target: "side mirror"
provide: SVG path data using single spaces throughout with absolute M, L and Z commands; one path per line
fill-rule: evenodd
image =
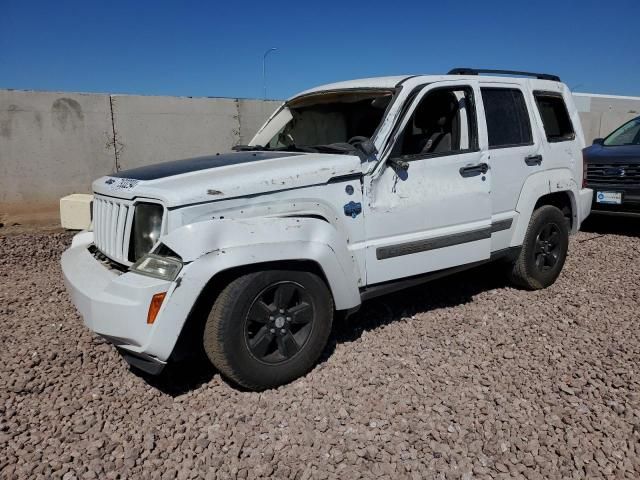
M 602 145 L 604 140 L 603 138 L 595 138 L 592 143 L 594 144 L 592 145 Z

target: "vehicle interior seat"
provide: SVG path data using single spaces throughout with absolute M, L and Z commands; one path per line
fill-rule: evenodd
M 434 92 L 425 99 L 415 112 L 414 121 L 414 126 L 422 131 L 419 137 L 416 153 L 447 153 L 458 148 L 453 148 L 458 136 L 458 124 L 457 120 L 458 112 L 458 102 L 455 97 L 451 92 Z

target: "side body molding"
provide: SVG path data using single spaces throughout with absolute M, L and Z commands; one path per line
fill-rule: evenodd
M 253 219 L 218 219 L 195 223 L 176 229 L 163 238 L 162 242 L 182 257 L 183 261 L 190 263 L 184 268 L 182 288 L 197 290 L 198 295 L 210 279 L 218 273 L 236 267 L 278 261 L 314 261 L 324 273 L 338 310 L 349 309 L 359 305 L 361 301 L 358 287 L 360 276 L 357 265 L 347 247 L 347 239 L 331 224 L 321 219 L 298 217 L 262 217 Z

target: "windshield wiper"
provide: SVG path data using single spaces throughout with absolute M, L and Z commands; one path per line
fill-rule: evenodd
M 269 147 L 267 147 L 260 145 L 236 145 L 232 147 L 233 152 L 234 151 L 266 151 L 273 150 Z
M 363 162 L 371 155 L 375 155 L 377 151 L 371 140 L 365 139 L 364 141 L 356 143 L 343 142 L 324 145 L 315 145 L 312 147 L 321 152 L 355 155 L 360 157 Z
M 295 151 L 311 153 L 317 153 L 319 150 L 314 146 L 300 146 L 293 144 L 290 145 L 274 148 L 271 150 L 282 151 Z
M 313 145 L 312 149 L 313 148 L 320 152 L 329 152 L 347 154 L 351 154 L 358 151 L 357 147 L 348 143 L 335 143 L 333 144 Z

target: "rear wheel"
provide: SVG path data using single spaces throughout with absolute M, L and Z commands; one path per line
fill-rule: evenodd
M 203 339 L 205 351 L 213 364 L 225 376 L 241 386 L 254 390 L 261 390 L 286 383 L 302 375 L 312 368 L 326 345 L 331 328 L 333 313 L 333 302 L 329 291 L 323 280 L 315 274 L 307 272 L 274 270 L 253 273 L 242 276 L 233 281 L 220 293 L 207 320 Z
M 558 277 L 564 265 L 568 249 L 568 238 L 569 234 L 568 225 L 565 217 L 559 209 L 553 206 L 546 205 L 535 210 L 531 218 L 520 253 L 510 271 L 510 279 L 519 286 L 532 290 L 545 288 L 553 284 Z

